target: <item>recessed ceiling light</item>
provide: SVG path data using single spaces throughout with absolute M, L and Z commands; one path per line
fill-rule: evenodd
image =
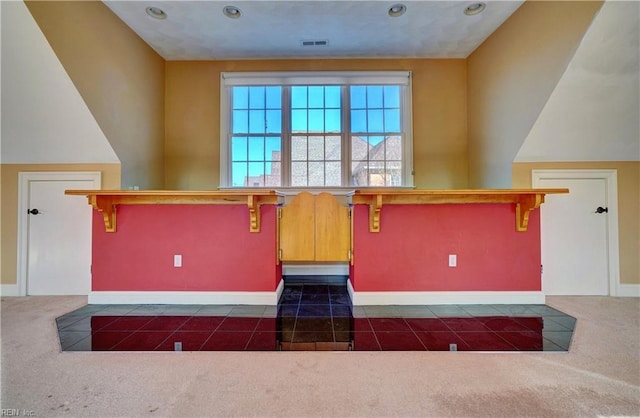
M 241 17 L 241 13 L 240 9 L 234 6 L 225 6 L 223 9 L 223 14 L 228 17 L 231 18 L 236 19 L 240 17 Z
M 393 17 L 397 17 L 401 16 L 406 12 L 407 8 L 404 4 L 393 4 L 388 10 L 388 12 L 389 16 Z
M 481 2 L 477 3 L 474 3 L 470 5 L 465 8 L 464 13 L 469 16 L 476 15 L 480 13 L 486 8 L 486 4 Z
M 165 12 L 161 9 L 157 7 L 147 7 L 146 9 L 146 13 L 150 16 L 156 19 L 166 19 L 167 16 Z

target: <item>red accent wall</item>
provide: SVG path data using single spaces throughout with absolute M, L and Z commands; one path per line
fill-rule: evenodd
M 276 265 L 276 207 L 271 205 L 261 206 L 261 232 L 249 233 L 249 214 L 247 206 L 230 205 L 119 205 L 117 209 L 117 233 L 106 233 L 101 212 L 93 211 L 92 291 L 274 291 L 281 277 L 281 267 Z M 181 254 L 183 267 L 173 267 L 174 254 Z
M 381 214 L 381 233 L 369 233 L 368 206 L 356 205 L 354 212 L 354 246 L 355 266 L 351 266 L 351 281 L 356 291 L 541 291 L 540 262 L 540 233 L 539 210 L 534 210 L 530 216 L 528 232 L 515 232 L 515 207 L 511 204 L 472 204 L 468 205 L 384 205 Z M 261 233 L 250 233 L 248 208 L 240 205 L 119 205 L 117 216 L 117 233 L 105 233 L 101 212 L 94 211 L 93 234 L 92 291 L 275 291 L 281 277 L 281 267 L 276 265 L 276 207 L 269 205 L 262 206 Z M 183 268 L 173 268 L 173 254 L 182 254 Z M 448 267 L 448 254 L 457 254 L 458 267 Z
M 381 232 L 369 233 L 369 214 L 367 205 L 356 205 L 354 217 L 354 266 L 351 270 L 351 280 L 355 291 L 541 291 L 541 255 L 539 209 L 531 212 L 527 232 L 517 232 L 515 225 L 515 204 L 487 204 L 447 205 L 388 205 L 381 208 Z M 448 254 L 457 254 L 457 267 L 448 267 Z

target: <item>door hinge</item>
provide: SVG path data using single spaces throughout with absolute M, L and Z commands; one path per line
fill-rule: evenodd
M 278 256 L 279 260 L 282 260 L 282 249 L 279 249 L 278 252 Z
M 541 263 L 540 274 L 543 274 L 543 266 Z
M 351 260 L 352 258 L 352 250 L 348 250 L 348 260 Z

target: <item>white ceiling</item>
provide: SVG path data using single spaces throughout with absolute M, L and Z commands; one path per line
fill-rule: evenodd
M 400 0 L 380 1 L 338 1 L 316 0 L 288 1 L 276 0 L 132 1 L 104 0 L 105 4 L 166 60 L 204 60 L 229 59 L 287 58 L 465 58 L 476 48 L 521 5 L 524 1 L 484 0 L 488 7 L 480 14 L 471 17 L 464 14 L 464 9 L 475 1 L 403 1 L 408 11 L 402 16 L 393 18 L 388 15 L 388 9 Z M 228 5 L 238 6 L 243 15 L 238 19 L 231 19 L 223 15 L 222 8 Z M 144 12 L 148 6 L 160 7 L 168 17 L 162 20 L 152 18 Z M 302 47 L 302 40 L 327 40 L 328 46 Z

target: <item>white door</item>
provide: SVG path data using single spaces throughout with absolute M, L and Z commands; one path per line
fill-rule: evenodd
M 541 207 L 541 232 L 543 273 L 542 278 L 543 293 L 550 295 L 608 295 L 613 292 L 611 272 L 614 271 L 612 263 L 617 263 L 617 219 L 615 220 L 616 231 L 611 231 L 613 223 L 611 218 L 617 216 L 617 203 L 612 197 L 618 195 L 610 189 L 615 187 L 615 171 L 613 179 L 602 175 L 602 171 L 579 171 L 571 170 L 557 171 L 535 170 L 533 174 L 533 186 L 537 188 L 569 188 L 570 194 L 547 195 Z M 615 234 L 616 245 L 613 249 L 611 239 Z M 616 253 L 614 262 L 612 255 L 612 250 Z
M 27 179 L 22 182 L 25 188 L 22 199 L 22 228 L 26 229 L 21 236 L 26 239 L 24 262 L 25 266 L 26 295 L 88 295 L 91 285 L 91 239 L 92 209 L 84 196 L 68 196 L 63 193 L 68 189 L 100 189 L 99 173 L 70 173 L 66 176 L 60 173 L 22 173 Z

